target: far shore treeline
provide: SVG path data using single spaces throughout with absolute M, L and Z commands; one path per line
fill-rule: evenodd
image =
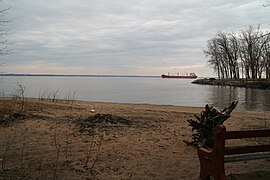
M 213 67 L 219 79 L 230 78 L 238 79 L 243 78 L 250 78 L 255 79 L 266 78 L 270 78 L 270 32 L 263 29 L 259 26 L 257 27 L 249 26 L 249 27 L 238 32 L 220 32 L 213 38 L 209 40 L 207 44 L 207 48 L 204 52 L 208 60 L 209 67 Z

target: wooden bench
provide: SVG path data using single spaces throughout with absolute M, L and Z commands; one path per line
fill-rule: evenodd
M 225 139 L 237 139 L 259 137 L 270 137 L 270 129 L 260 130 L 233 131 L 226 131 L 226 127 L 223 125 L 219 125 L 215 130 L 214 145 L 212 149 L 207 147 L 205 148 L 198 148 L 197 151 L 200 162 L 200 178 L 204 180 L 209 179 L 211 175 L 215 180 L 225 180 L 226 178 L 224 166 L 224 163 L 229 162 L 243 161 L 257 159 L 270 158 L 270 144 L 258 145 L 253 145 L 233 147 L 225 147 Z

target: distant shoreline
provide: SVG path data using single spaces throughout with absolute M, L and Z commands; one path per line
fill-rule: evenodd
M 158 78 L 161 76 L 151 76 L 135 75 L 80 75 L 64 74 L 0 74 L 0 76 L 29 76 L 46 77 L 135 77 L 152 78 Z
M 240 87 L 246 88 L 263 89 L 270 89 L 270 79 L 221 79 L 209 78 L 205 78 L 203 79 L 197 79 L 191 83 L 194 83 L 192 84 L 209 85 L 227 86 Z

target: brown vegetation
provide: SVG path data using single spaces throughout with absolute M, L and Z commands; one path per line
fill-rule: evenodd
M 20 111 L 21 101 L 4 98 L 0 100 L 1 123 L 0 128 L 0 179 L 128 179 L 197 179 L 199 175 L 199 163 L 196 151 L 193 147 L 184 145 L 183 139 L 190 139 L 192 132 L 186 121 L 200 112 L 203 108 L 191 108 L 171 106 L 143 105 L 104 103 L 75 102 L 69 103 L 58 101 L 54 102 L 25 99 L 24 111 Z M 270 112 L 262 112 L 234 111 L 232 117 L 224 123 L 229 130 L 233 130 L 270 127 Z M 231 178 L 246 179 L 253 177 L 259 178 L 259 176 L 270 177 L 270 162 L 265 160 L 257 160 L 252 162 L 242 163 L 226 164 L 226 171 Z M 12 120 L 12 123 L 5 124 L 2 117 Z M 18 112 L 22 113 L 18 117 L 13 114 Z M 242 142 L 231 142 L 231 144 L 246 143 Z M 259 143 L 255 139 L 253 143 Z

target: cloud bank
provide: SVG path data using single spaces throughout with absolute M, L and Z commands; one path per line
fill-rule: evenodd
M 8 73 L 44 73 L 67 74 L 112 74 L 157 75 L 171 71 L 190 72 L 195 72 L 200 76 L 212 76 L 213 72 L 206 65 L 206 59 L 203 53 L 207 41 L 219 31 L 226 31 L 237 30 L 248 26 L 261 24 L 262 27 L 269 28 L 269 22 L 268 17 L 270 8 L 263 8 L 264 1 L 243 0 L 235 2 L 231 0 L 217 1 L 211 0 L 206 2 L 201 0 L 192 1 L 184 0 L 94 0 L 46 0 L 11 0 L 5 1 L 5 5 L 11 6 L 8 17 L 13 20 L 9 25 L 10 31 L 15 32 L 9 37 L 13 54 L 1 57 L 1 61 L 6 63 L 4 71 Z

